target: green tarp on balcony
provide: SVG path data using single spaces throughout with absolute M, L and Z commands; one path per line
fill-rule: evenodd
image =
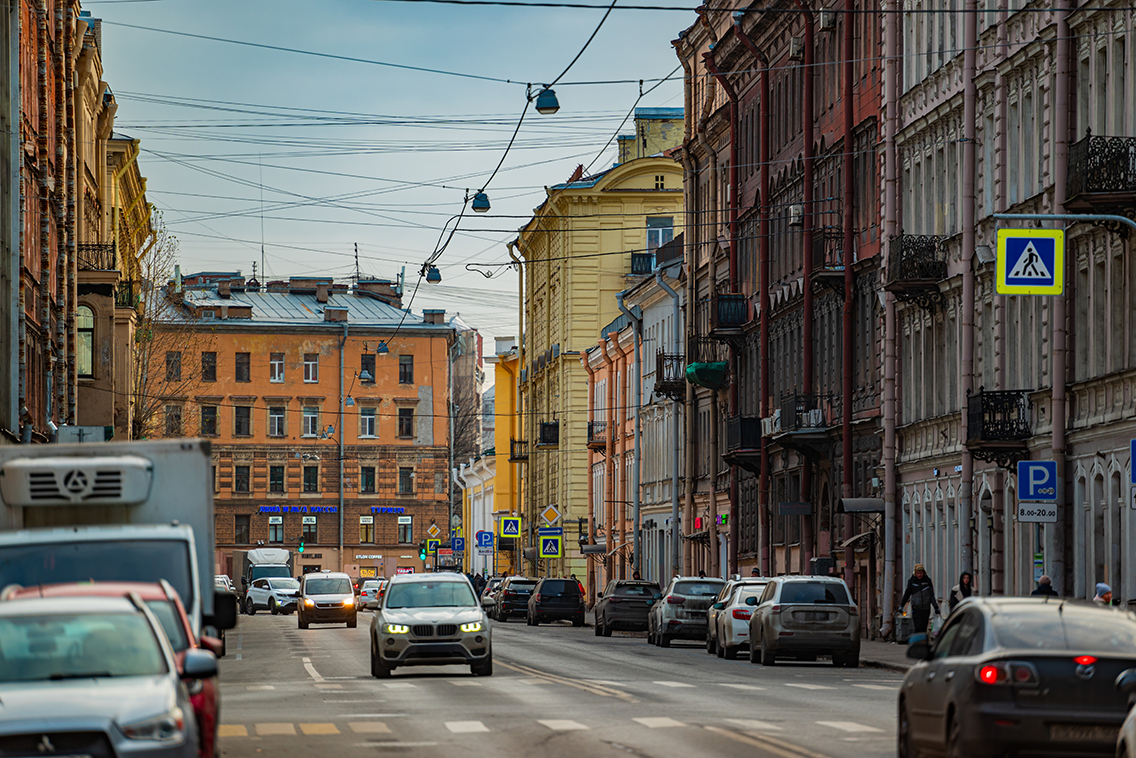
M 693 384 L 715 390 L 721 389 L 726 386 L 728 373 L 728 362 L 722 361 L 720 362 L 697 362 L 688 364 L 685 370 L 686 380 Z

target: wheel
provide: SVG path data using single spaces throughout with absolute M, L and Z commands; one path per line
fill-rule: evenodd
M 859 657 L 858 653 L 849 653 L 845 658 L 844 662 L 844 666 L 848 668 L 858 668 L 860 664 Z
M 749 649 L 748 657 L 751 664 L 755 664 L 759 663 L 759 650 L 754 645 L 751 639 L 751 643 Z
M 346 623 L 347 628 L 357 628 L 357 615 L 350 618 Z
M 585 617 L 581 614 L 573 619 L 572 623 L 574 627 L 583 627 L 585 623 Z
M 669 637 L 665 633 L 658 636 L 658 643 L 659 647 L 665 648 L 669 648 L 671 641 Z
M 493 672 L 493 664 L 492 657 L 490 654 L 483 664 L 477 665 L 471 665 L 471 672 L 477 676 L 491 676 Z
M 309 624 L 302 615 L 298 615 L 298 629 L 309 629 Z
M 601 619 L 597 617 L 594 626 L 594 636 L 602 636 L 602 628 Z
M 911 732 L 911 726 L 905 702 L 901 701 L 899 705 L 897 736 L 897 758 L 918 758 L 919 754 L 915 747 Z
M 776 661 L 775 655 L 767 651 L 764 645 L 764 641 L 762 641 L 760 651 L 760 661 L 763 666 L 771 666 L 775 665 Z
M 706 639 L 706 652 L 709 654 L 714 654 L 716 651 L 716 645 L 715 640 L 711 636 L 708 628 Z
M 603 627 L 603 637 L 610 637 L 612 633 L 612 629 L 611 629 L 610 625 L 605 623 Z
M 728 660 L 736 660 L 738 653 L 738 646 L 727 646 L 722 646 L 722 657 Z
M 372 648 L 371 659 L 371 672 L 373 677 L 378 678 L 388 678 L 392 675 L 393 668 L 386 665 L 379 656 L 376 655 Z
M 498 611 L 496 616 L 498 621 L 502 623 L 508 622 L 510 615 L 507 613 L 503 613 L 500 611 Z
M 279 612 L 275 598 L 270 598 L 268 606 L 269 611 L 271 615 L 278 615 Z
M 251 597 L 246 598 L 246 614 L 251 616 L 256 614 L 256 608 L 254 603 Z
M 845 654 L 841 653 L 832 653 L 832 662 L 835 667 L 842 667 L 846 665 L 846 659 Z
M 715 637 L 715 653 L 716 657 L 720 658 L 724 658 L 724 649 L 719 638 Z
M 957 715 L 952 711 L 949 715 L 948 735 L 946 749 L 946 754 L 947 758 L 968 758 L 968 754 L 961 742 L 961 725 Z

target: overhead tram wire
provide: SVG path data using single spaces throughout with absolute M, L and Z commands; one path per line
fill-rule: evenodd
M 479 6 L 527 8 L 539 9 L 572 9 L 595 10 L 603 9 L 605 5 L 579 2 L 556 2 L 547 0 L 373 0 L 371 2 L 411 3 L 420 4 L 425 3 L 474 7 Z M 854 15 L 871 14 L 899 14 L 980 13 L 998 12 L 998 9 L 941 9 L 937 8 L 921 9 L 853 9 L 833 8 L 828 10 L 840 14 Z M 625 11 L 657 11 L 695 13 L 701 10 L 708 12 L 732 12 L 736 9 L 730 7 L 716 8 L 701 6 L 642 5 L 621 5 L 619 9 Z M 1017 8 L 1015 12 L 1027 11 L 1036 12 L 1060 12 L 1068 9 L 1054 7 Z M 768 8 L 753 12 L 765 12 L 798 14 L 798 8 Z M 1136 7 L 1109 7 L 1105 8 L 1081 8 L 1077 10 L 1136 11 Z

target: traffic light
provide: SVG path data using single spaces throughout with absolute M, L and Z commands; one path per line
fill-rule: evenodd
M 298 552 L 302 554 L 305 550 L 305 546 L 303 541 L 301 541 L 298 548 Z
M 426 541 L 422 540 L 419 544 L 419 559 L 424 561 L 426 558 Z

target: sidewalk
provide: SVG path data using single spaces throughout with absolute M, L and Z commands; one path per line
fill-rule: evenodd
M 860 660 L 862 665 L 870 666 L 894 671 L 905 672 L 913 665 L 913 661 L 906 656 L 907 645 L 878 641 L 861 640 Z

